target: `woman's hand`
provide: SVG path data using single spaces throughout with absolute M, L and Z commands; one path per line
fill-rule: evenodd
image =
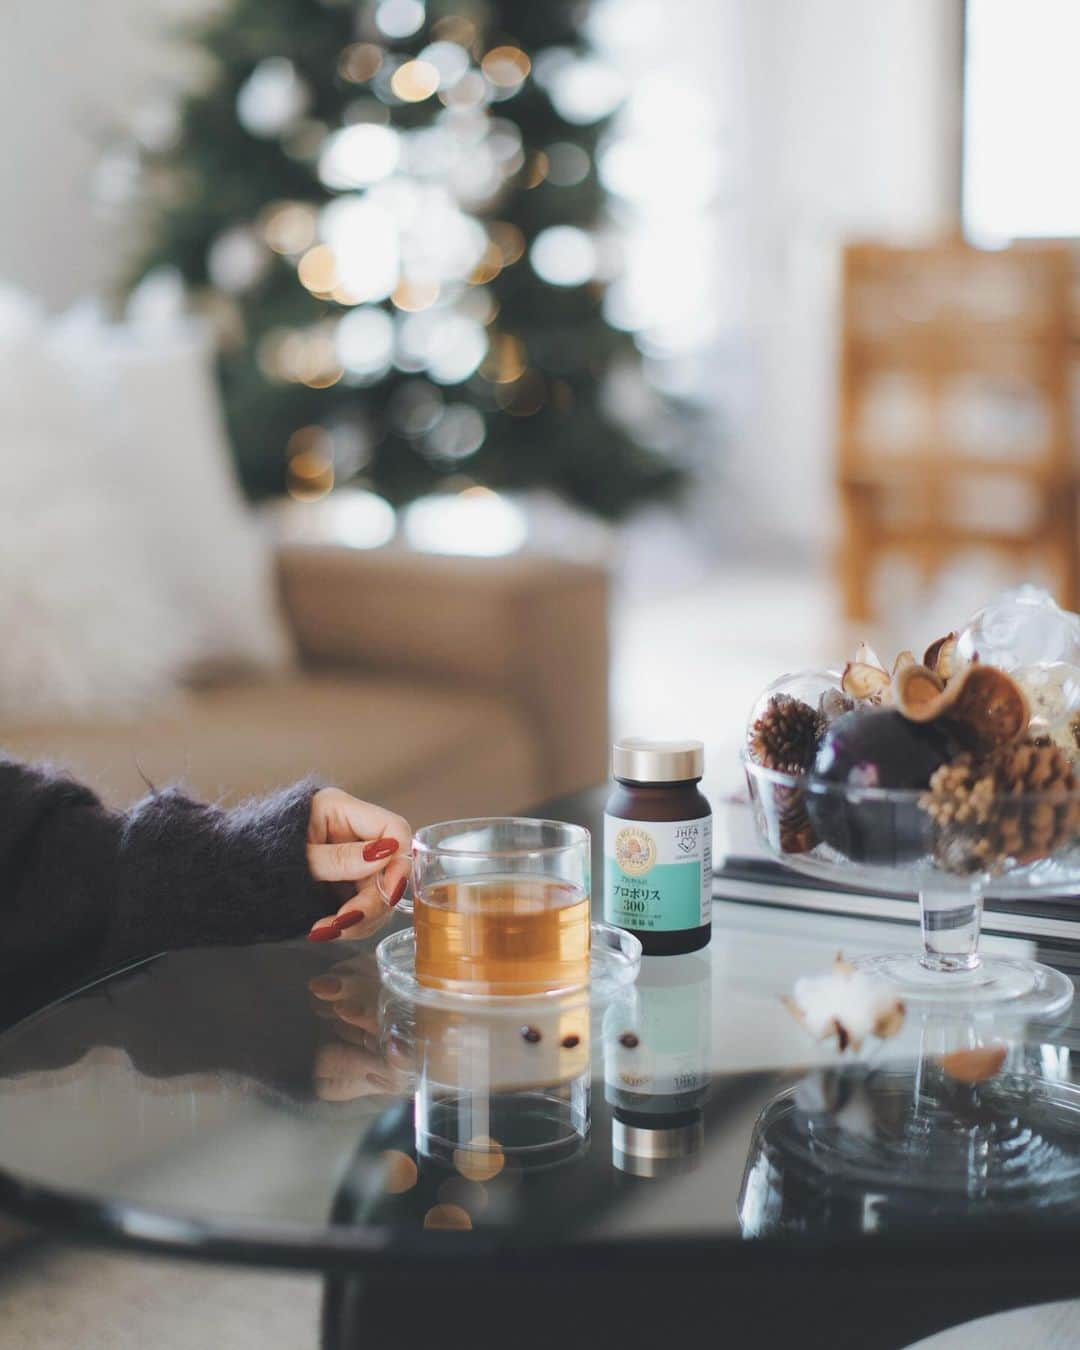
M 308 980 L 313 1009 L 327 1033 L 317 1049 L 313 1069 L 314 1086 L 317 1096 L 324 1101 L 348 1101 L 370 1094 L 399 1094 L 409 1089 L 414 1053 L 398 1032 L 390 1028 L 383 1044 L 380 1034 L 378 1007 L 381 982 L 370 951 L 334 965 L 330 970 Z
M 359 800 L 334 787 L 317 791 L 312 798 L 307 847 L 308 864 L 313 878 L 339 885 L 345 900 L 336 913 L 319 920 L 308 935 L 311 941 L 329 941 L 344 935 L 364 939 L 381 927 L 404 892 L 409 875 L 412 832 L 407 820 L 378 806 Z

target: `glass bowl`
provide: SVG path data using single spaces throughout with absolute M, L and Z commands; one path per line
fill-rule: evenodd
M 1051 791 L 1018 795 L 1000 794 L 981 800 L 979 824 L 939 823 L 924 806 L 924 792 L 833 784 L 764 768 L 743 757 L 756 826 L 763 844 L 780 862 L 804 875 L 849 889 L 919 896 L 923 952 L 858 958 L 855 964 L 890 981 L 905 1002 L 933 1005 L 1010 1005 L 1017 1014 L 1047 1016 L 1065 1009 L 1073 998 L 1072 981 L 1054 968 L 1020 958 L 979 955 L 983 899 L 988 894 L 1007 900 L 1075 892 L 1080 905 L 1080 791 Z

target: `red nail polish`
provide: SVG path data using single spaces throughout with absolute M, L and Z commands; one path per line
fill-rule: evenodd
M 364 921 L 366 916 L 364 912 L 360 911 L 350 911 L 343 914 L 339 914 L 333 921 L 333 926 L 340 932 L 352 927 Z
M 407 878 L 403 877 L 398 882 L 390 898 L 389 904 L 392 909 L 403 897 L 407 884 Z
M 370 842 L 364 846 L 362 855 L 365 861 L 371 862 L 388 858 L 398 851 L 397 841 L 391 838 L 382 838 Z
M 333 922 L 325 924 L 319 924 L 312 927 L 307 937 L 308 940 L 314 942 L 324 942 L 336 939 L 339 935 L 340 931 Z

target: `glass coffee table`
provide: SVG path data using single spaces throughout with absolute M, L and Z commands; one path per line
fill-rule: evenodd
M 637 985 L 596 1004 L 570 999 L 491 1010 L 418 1005 L 380 987 L 371 944 L 287 944 L 174 952 L 114 973 L 0 1035 L 0 1209 L 47 1235 L 201 1260 L 319 1271 L 325 1276 L 324 1344 L 578 1345 L 602 1337 L 630 1346 L 709 1330 L 727 1344 L 898 1347 L 979 1316 L 1080 1295 L 1080 1059 L 1080 1002 L 1063 1020 L 1042 1024 L 911 1015 L 898 1037 L 848 1057 L 810 1040 L 780 1002 L 800 975 L 827 970 L 837 949 L 850 956 L 911 943 L 905 926 L 717 901 L 711 947 L 690 956 L 645 960 Z M 547 804 L 542 813 L 597 829 L 606 788 Z M 1080 950 L 993 938 L 997 949 L 1080 971 Z

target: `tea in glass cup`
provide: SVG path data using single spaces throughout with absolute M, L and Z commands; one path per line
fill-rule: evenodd
M 424 986 L 449 992 L 491 996 L 532 995 L 582 987 L 588 982 L 591 938 L 590 907 L 590 836 L 584 828 L 555 822 L 508 818 L 447 822 L 418 831 L 413 845 L 413 902 L 416 980 Z

